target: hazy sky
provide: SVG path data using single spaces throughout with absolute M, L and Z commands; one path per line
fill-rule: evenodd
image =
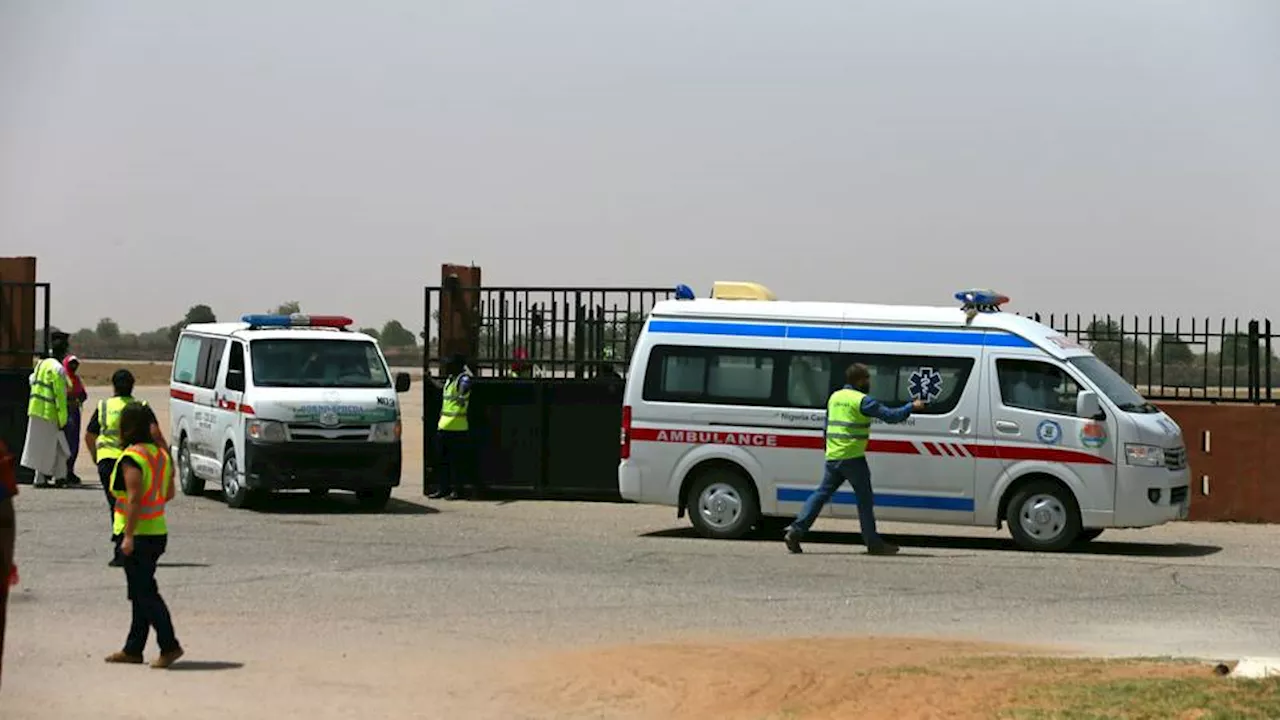
M 0 0 L 0 255 L 37 254 L 41 279 L 54 283 L 54 323 L 72 329 L 111 315 L 128 330 L 173 323 L 192 303 L 206 302 L 227 317 L 297 298 L 308 311 L 350 313 L 363 325 L 395 317 L 420 326 L 423 284 L 438 284 L 440 263 L 476 261 L 489 284 L 692 285 L 701 292 L 715 279 L 760 280 L 785 298 L 950 304 L 957 288 L 992 285 L 1012 296 L 1016 310 L 1280 316 L 1280 2 L 1273 0 L 982 1 L 723 0 L 361 2 L 279 1 Z

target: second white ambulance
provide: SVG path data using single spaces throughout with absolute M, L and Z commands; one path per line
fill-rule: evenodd
M 1052 552 L 1097 537 L 1105 528 L 1150 526 L 1188 517 L 1189 475 L 1181 428 L 1092 353 L 1037 321 L 998 310 L 1005 297 L 972 292 L 960 307 L 911 307 L 859 304 L 777 301 L 769 290 L 753 283 L 717 283 L 711 299 L 676 299 L 658 303 L 646 323 L 633 356 L 625 392 L 619 486 L 624 500 L 675 506 L 705 537 L 734 538 L 762 525 L 781 525 L 793 519 L 822 477 L 826 400 L 842 384 L 846 366 L 859 361 L 871 369 L 871 395 L 891 405 L 924 398 L 928 407 L 897 426 L 874 421 L 869 451 L 878 520 L 1008 527 L 1018 546 Z M 855 518 L 855 495 L 845 486 L 824 510 L 826 516 Z
M 411 378 L 403 372 L 393 378 L 378 344 L 371 336 L 346 330 L 353 321 L 341 316 L 245 315 L 239 323 L 190 324 L 183 330 L 176 345 L 171 382 L 171 435 L 182 491 L 189 495 L 201 494 L 207 481 L 215 482 L 230 507 L 245 507 L 256 496 L 275 490 L 304 489 L 321 494 L 336 489 L 354 491 L 360 504 L 369 509 L 382 509 L 401 475 L 401 416 L 397 394 L 408 390 Z

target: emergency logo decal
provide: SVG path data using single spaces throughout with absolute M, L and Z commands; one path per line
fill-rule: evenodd
M 1157 422 L 1166 433 L 1171 436 L 1176 436 L 1179 431 L 1178 427 L 1171 421 L 1165 418 L 1159 418 Z
M 1036 429 L 1036 436 L 1040 442 L 1051 445 L 1056 445 L 1061 441 L 1062 431 L 1060 425 L 1055 421 L 1046 419 L 1040 422 Z
M 943 388 L 941 374 L 932 367 L 925 366 L 915 371 L 909 376 L 909 393 L 912 398 L 932 402 L 941 394 Z
M 1080 431 L 1080 440 L 1083 445 L 1088 448 L 1095 449 L 1103 447 L 1106 443 L 1108 439 L 1107 429 L 1105 424 L 1097 422 L 1090 422 L 1083 425 Z

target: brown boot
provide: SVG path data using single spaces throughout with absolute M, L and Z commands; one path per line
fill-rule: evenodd
M 152 661 L 151 666 L 154 669 L 164 669 L 168 668 L 184 655 L 184 650 L 180 647 L 167 653 L 161 653 L 157 658 Z
M 119 651 L 109 655 L 104 658 L 105 662 L 115 664 L 144 664 L 144 658 L 140 655 L 135 655 L 129 654 L 123 651 Z

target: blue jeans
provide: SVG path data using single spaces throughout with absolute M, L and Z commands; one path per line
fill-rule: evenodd
M 826 461 L 823 478 L 819 487 L 807 500 L 800 514 L 790 527 L 802 535 L 809 530 L 823 508 L 843 483 L 847 480 L 855 492 L 858 508 L 861 535 L 864 543 L 868 547 L 880 543 L 881 539 L 876 530 L 874 514 L 874 500 L 869 465 L 864 457 L 854 459 Z

